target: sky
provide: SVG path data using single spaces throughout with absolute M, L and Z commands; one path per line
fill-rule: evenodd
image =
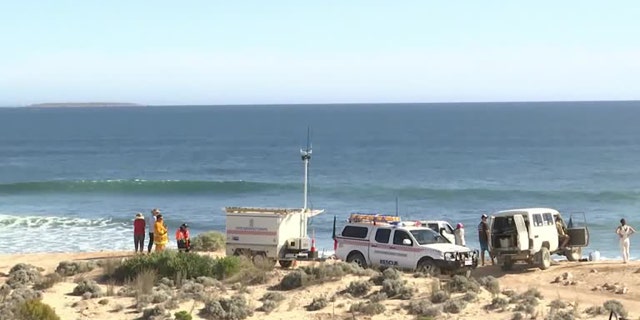
M 0 107 L 52 102 L 127 102 L 151 105 L 179 105 L 327 103 L 607 100 L 640 100 L 640 5 L 635 1 L 463 1 L 380 1 L 372 0 L 300 1 L 147 1 L 93 0 L 63 1 L 0 0 Z

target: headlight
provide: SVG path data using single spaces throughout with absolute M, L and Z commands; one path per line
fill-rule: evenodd
M 451 261 L 455 260 L 455 254 L 451 252 L 446 252 L 444 255 L 444 259 L 447 260 L 451 260 Z

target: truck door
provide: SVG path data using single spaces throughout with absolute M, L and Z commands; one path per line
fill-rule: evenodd
M 440 225 L 440 234 L 451 243 L 455 243 L 455 239 L 454 230 L 450 224 L 446 222 L 441 222 Z
M 519 214 L 515 214 L 513 218 L 517 233 L 516 238 L 517 236 L 517 245 L 519 250 L 529 250 L 529 236 L 523 216 Z
M 414 246 L 418 246 L 417 245 L 407 231 L 403 230 L 394 230 L 393 239 L 391 247 L 391 254 L 393 254 L 388 257 L 398 262 L 398 267 L 402 268 L 411 269 L 415 268 L 416 256 L 417 250 L 414 250 Z M 410 241 L 405 242 L 406 238 Z
M 394 258 L 394 252 L 391 248 L 390 240 L 392 230 L 389 228 L 378 228 L 373 235 L 373 239 L 371 241 L 369 251 L 369 260 L 372 266 L 380 266 L 397 267 L 398 263 L 398 260 Z
M 567 223 L 567 232 L 570 237 L 569 246 L 574 247 L 584 247 L 588 246 L 589 242 L 589 231 L 587 225 L 586 219 L 586 215 L 582 212 L 571 213 L 569 221 L 565 222 Z

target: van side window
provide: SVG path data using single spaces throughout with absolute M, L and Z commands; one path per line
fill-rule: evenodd
M 355 226 L 347 226 L 343 229 L 342 234 L 342 236 L 347 237 L 364 239 L 366 238 L 368 233 L 368 229 L 367 227 Z
M 534 222 L 534 226 L 543 226 L 543 220 L 541 214 L 534 214 L 532 215 Z
M 552 225 L 554 224 L 553 219 L 553 217 L 551 213 L 545 213 L 543 214 L 544 224 L 547 225 Z
M 393 240 L 393 244 L 398 245 L 403 245 L 403 240 L 406 239 L 411 239 L 407 232 L 399 230 L 395 230 Z
M 376 231 L 375 240 L 376 242 L 381 243 L 388 244 L 389 242 L 391 231 L 391 229 L 379 229 Z

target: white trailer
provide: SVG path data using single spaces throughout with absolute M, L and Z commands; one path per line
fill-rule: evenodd
M 310 259 L 314 258 L 310 240 L 307 234 L 307 223 L 309 218 L 323 212 L 323 210 L 306 210 L 294 208 L 263 208 L 241 207 L 225 207 L 227 217 L 226 228 L 226 255 L 242 255 L 251 257 L 254 261 L 266 259 L 272 261 L 278 261 L 282 267 L 290 267 L 295 259 Z
M 271 208 L 249 207 L 226 207 L 226 255 L 244 255 L 252 258 L 255 263 L 259 260 L 278 261 L 282 267 L 290 267 L 294 260 L 308 260 L 317 258 L 317 253 L 313 247 L 307 233 L 308 219 L 325 211 L 323 210 L 308 209 L 308 169 L 311 156 L 311 149 L 308 142 L 307 149 L 301 149 L 301 157 L 304 163 L 304 197 L 303 208 Z

